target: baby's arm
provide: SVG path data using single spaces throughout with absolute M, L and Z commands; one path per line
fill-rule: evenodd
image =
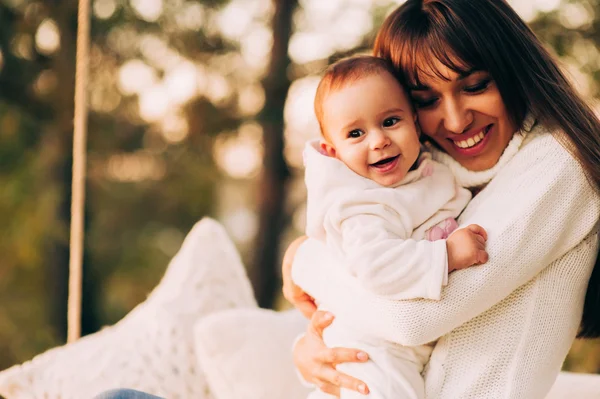
M 441 240 L 433 242 L 410 239 L 410 229 L 403 235 L 400 220 L 381 204 L 373 204 L 367 207 L 362 206 L 366 213 L 347 218 L 341 223 L 341 246 L 346 268 L 357 278 L 359 284 L 369 291 L 381 297 L 392 299 L 411 299 L 416 298 L 439 299 L 442 287 L 448 272 L 445 241 Z M 393 229 L 389 228 L 394 221 L 396 224 Z
M 344 264 L 364 288 L 381 297 L 394 300 L 423 298 L 436 300 L 440 298 L 441 290 L 447 279 L 447 273 L 454 270 L 461 269 L 488 261 L 485 247 L 486 233 L 480 226 L 473 225 L 455 232 L 448 240 L 429 241 L 411 239 L 409 208 L 402 212 L 396 196 L 396 203 L 394 208 L 381 203 L 367 203 L 364 197 L 359 201 L 346 199 L 346 206 L 338 206 L 338 211 L 332 211 L 329 219 L 339 219 L 342 223 L 329 223 L 339 227 L 341 247 L 345 260 Z M 328 233 L 330 237 L 336 235 L 330 227 Z

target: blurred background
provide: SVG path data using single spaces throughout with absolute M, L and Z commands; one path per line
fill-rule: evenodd
M 280 296 L 279 262 L 288 243 L 304 231 L 304 194 L 301 150 L 305 141 L 319 134 L 311 107 L 319 73 L 332 59 L 371 47 L 376 30 L 387 14 L 402 1 L 379 0 L 93 0 L 91 67 L 83 307 L 83 334 L 88 334 L 117 321 L 143 299 L 158 282 L 191 226 L 206 214 L 222 222 L 240 249 L 261 306 L 279 308 L 290 306 Z M 65 343 L 67 290 L 73 106 L 77 1 L 73 0 L 0 0 L 0 291 L 0 369 L 25 361 L 48 348 Z M 600 96 L 600 0 L 512 0 L 512 5 L 561 59 L 582 94 L 592 101 Z M 600 372 L 600 341 L 576 341 L 565 365 L 568 370 Z

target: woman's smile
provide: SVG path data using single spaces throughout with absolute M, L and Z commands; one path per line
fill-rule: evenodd
M 465 156 L 475 156 L 483 152 L 489 142 L 489 138 L 494 132 L 493 130 L 494 124 L 490 124 L 481 129 L 475 130 L 471 133 L 466 133 L 453 137 L 449 137 L 448 139 L 453 145 L 455 151 Z

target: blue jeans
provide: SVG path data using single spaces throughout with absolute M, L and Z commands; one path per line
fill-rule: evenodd
M 93 398 L 96 399 L 165 399 L 159 397 L 142 392 L 130 389 L 116 389 L 112 390 L 106 391 Z

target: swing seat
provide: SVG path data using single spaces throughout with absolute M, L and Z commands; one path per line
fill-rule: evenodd
M 221 226 L 211 219 L 204 219 L 194 227 L 169 265 L 164 277 L 148 298 L 117 324 L 67 345 L 52 349 L 21 365 L 15 366 L 0 373 L 0 394 L 8 399 L 72 399 L 91 398 L 105 390 L 120 388 L 132 388 L 171 399 L 305 399 L 309 390 L 299 383 L 292 363 L 291 344 L 296 336 L 305 329 L 307 321 L 297 311 L 279 312 L 257 308 L 245 271 L 235 247 Z M 600 399 L 600 375 L 561 373 L 547 399 Z

